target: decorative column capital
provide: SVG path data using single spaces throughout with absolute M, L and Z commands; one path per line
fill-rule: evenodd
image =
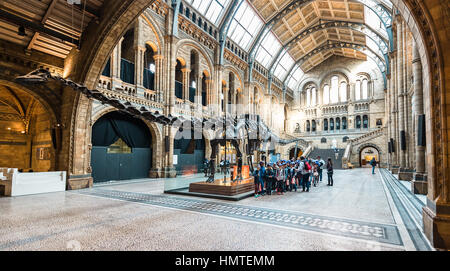
M 187 68 L 184 68 L 180 70 L 184 73 L 190 73 L 191 71 L 191 70 Z

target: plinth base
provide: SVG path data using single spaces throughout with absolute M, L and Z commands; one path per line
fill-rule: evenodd
M 189 192 L 194 192 L 199 193 L 220 195 L 231 196 L 247 193 L 254 190 L 254 177 L 249 177 L 249 178 L 234 182 L 231 181 L 230 178 L 226 178 L 226 180 L 222 179 L 218 179 L 214 180 L 215 181 L 211 183 L 203 182 L 199 182 L 191 183 L 189 187 Z
M 422 173 L 415 173 L 414 176 L 413 180 L 411 184 L 412 186 L 412 191 L 415 193 L 413 194 L 418 194 L 427 195 L 428 189 L 427 179 L 427 175 Z
M 398 179 L 400 180 L 411 181 L 413 178 L 413 174 L 414 174 L 413 170 L 405 168 L 400 168 L 398 174 L 399 175 Z

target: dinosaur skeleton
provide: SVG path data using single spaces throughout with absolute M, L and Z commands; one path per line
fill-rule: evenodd
M 228 140 L 233 145 L 237 152 L 238 166 L 238 177 L 234 181 L 242 179 L 242 153 L 238 144 L 242 142 L 246 143 L 247 161 L 253 172 L 253 163 L 250 153 L 258 149 L 263 141 L 265 144 L 275 142 L 282 144 L 287 144 L 300 140 L 285 140 L 281 139 L 268 128 L 260 119 L 259 115 L 253 115 L 247 114 L 234 118 L 228 116 L 224 117 L 220 116 L 215 118 L 199 118 L 192 116 L 189 120 L 181 116 L 163 115 L 157 111 L 152 112 L 143 106 L 138 109 L 129 102 L 124 102 L 106 96 L 98 90 L 91 90 L 84 86 L 62 77 L 51 73 L 45 69 L 37 69 L 26 75 L 17 77 L 16 82 L 23 84 L 43 84 L 47 83 L 51 80 L 56 81 L 81 93 L 88 98 L 97 100 L 103 104 L 107 104 L 117 109 L 121 112 L 129 114 L 135 117 L 141 117 L 149 121 L 171 126 L 177 128 L 181 131 L 186 128 L 201 132 L 204 128 L 212 130 L 214 134 L 213 139 L 210 141 L 212 150 L 210 158 L 210 175 L 207 180 L 208 183 L 214 181 L 215 167 L 215 162 L 219 145 L 224 146 Z

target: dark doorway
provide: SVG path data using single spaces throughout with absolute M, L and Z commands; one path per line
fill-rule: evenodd
M 94 125 L 92 129 L 92 142 L 93 146 L 91 154 L 92 175 L 95 182 L 102 182 L 114 180 L 127 180 L 132 179 L 147 178 L 152 165 L 152 138 L 149 129 L 145 123 L 141 120 L 119 112 L 111 112 L 100 118 Z

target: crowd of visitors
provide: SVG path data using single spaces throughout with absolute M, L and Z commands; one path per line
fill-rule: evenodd
M 299 160 L 280 160 L 275 163 L 268 163 L 267 166 L 264 162 L 260 162 L 258 168 L 254 170 L 253 174 L 255 182 L 255 197 L 270 195 L 276 192 L 278 195 L 282 195 L 287 192 L 296 192 L 300 188 L 304 191 L 309 192 L 311 184 L 315 187 L 322 181 L 323 171 L 325 169 L 327 170 L 328 180 L 328 186 L 333 186 L 333 165 L 330 157 L 328 158 L 326 163 L 319 155 L 316 160 L 306 158 L 302 156 Z

